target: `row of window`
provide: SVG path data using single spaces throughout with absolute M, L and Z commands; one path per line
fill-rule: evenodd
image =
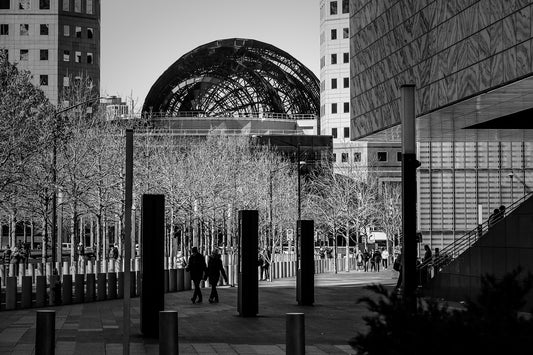
M 342 31 L 342 38 L 344 39 L 348 39 L 349 37 L 349 28 L 343 28 Z M 331 40 L 336 40 L 337 38 L 337 29 L 331 29 L 330 32 L 330 36 Z
M 27 10 L 31 9 L 31 0 L 17 0 L 15 5 L 17 9 L 22 10 Z M 39 0 L 39 9 L 44 10 L 49 10 L 50 8 L 50 0 Z M 11 0 L 0 0 L 0 9 L 11 9 L 10 5 Z
M 331 1 L 329 5 L 330 5 L 330 15 L 337 15 L 338 13 L 338 1 Z M 349 13 L 349 0 L 342 0 L 342 14 Z
M 338 87 L 338 79 L 336 78 L 331 78 L 330 89 L 337 89 Z M 348 77 L 344 77 L 343 79 L 342 77 L 343 84 L 343 88 L 349 88 L 349 79 Z M 325 81 L 321 81 L 320 86 L 320 91 L 323 92 L 325 91 Z
M 344 135 L 344 138 L 349 138 L 350 136 L 350 131 L 349 127 L 344 127 L 343 131 Z M 331 130 L 331 134 L 334 139 L 338 138 L 338 129 L 336 128 L 332 128 Z
M 376 155 L 377 161 L 380 162 L 387 162 L 388 160 L 388 152 L 382 152 L 378 151 Z M 361 162 L 361 152 L 353 152 L 353 162 Z M 346 153 L 341 153 L 341 163 L 345 163 L 349 162 L 349 153 L 345 152 Z M 402 153 L 400 152 L 396 152 L 396 161 L 401 163 L 402 159 Z M 337 162 L 337 154 L 333 152 L 333 162 Z
M 331 113 L 333 114 L 337 114 L 338 112 L 338 107 L 337 103 L 332 103 L 331 106 Z M 344 102 L 343 105 L 343 113 L 349 113 L 350 107 L 350 106 L 349 102 Z
M 17 0 L 15 5 L 17 9 L 22 10 L 31 10 L 31 0 Z M 85 13 L 90 14 L 94 14 L 94 4 L 93 0 L 85 0 Z M 83 11 L 82 0 L 74 0 L 73 12 L 82 13 Z M 39 0 L 39 10 L 50 10 L 50 0 Z M 0 0 L 0 9 L 11 9 L 11 0 Z M 62 11 L 71 11 L 71 0 L 62 0 Z
M 333 65 L 338 64 L 338 58 L 337 53 L 333 53 L 331 54 L 330 55 L 330 64 Z M 343 55 L 343 63 L 349 63 L 349 52 L 344 52 Z M 325 65 L 325 57 L 323 56 L 320 61 L 320 68 L 322 69 Z
M 30 36 L 30 29 L 29 24 L 20 24 L 19 28 L 19 32 L 20 36 Z M 39 30 L 40 35 L 45 36 L 49 35 L 49 24 L 40 24 L 39 26 L 40 32 Z M 9 24 L 0 24 L 0 35 L 4 36 L 8 36 L 10 31 L 9 30 Z M 82 38 L 82 26 L 75 26 L 75 38 Z M 86 38 L 90 39 L 94 38 L 94 29 L 87 27 L 86 30 Z M 70 36 L 70 25 L 64 25 L 63 29 L 63 33 L 65 37 Z
M 19 49 L 19 61 L 29 61 L 30 49 Z M 49 49 L 39 49 L 39 61 L 45 61 L 49 60 Z M 78 51 L 74 51 L 74 61 L 77 63 L 82 63 L 82 52 Z M 93 53 L 87 52 L 86 55 L 86 64 L 94 64 L 94 58 Z M 63 61 L 68 62 L 70 61 L 70 54 L 71 56 L 70 50 L 63 50 Z M 3 50 L 4 55 L 9 59 L 9 54 L 8 50 Z

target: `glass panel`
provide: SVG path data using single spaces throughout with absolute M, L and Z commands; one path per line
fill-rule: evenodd
M 63 11 L 70 11 L 70 0 L 63 0 L 63 8 L 62 6 Z
M 75 0 L 74 3 L 74 11 L 77 12 L 81 12 L 81 0 Z
M 330 2 L 330 15 L 336 15 L 337 13 L 337 1 L 334 1 Z
M 27 61 L 29 57 L 29 50 L 27 49 L 21 49 L 20 52 L 20 61 Z
M 92 14 L 94 13 L 93 8 L 93 0 L 86 0 L 86 13 L 88 14 Z
M 20 35 L 23 36 L 28 36 L 29 34 L 29 24 L 20 24 Z
M 39 8 L 42 9 L 50 9 L 50 0 L 40 0 L 39 4 L 40 4 Z
M 27 10 L 31 8 L 31 0 L 19 0 L 19 9 L 22 10 Z

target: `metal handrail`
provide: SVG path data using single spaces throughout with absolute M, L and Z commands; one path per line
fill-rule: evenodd
M 141 115 L 142 118 L 151 119 L 155 119 L 159 118 L 161 119 L 184 118 L 190 117 L 193 118 L 221 119 L 232 118 L 240 118 L 257 119 L 261 120 L 268 119 L 293 120 L 312 120 L 317 119 L 317 115 L 313 114 L 290 114 L 270 112 L 242 113 L 222 113 L 215 116 L 208 114 L 203 111 L 185 111 L 183 112 L 172 113 L 162 112 L 143 112 Z
M 135 129 L 136 134 L 145 133 L 149 133 L 153 135 L 161 135 L 184 136 L 206 136 L 209 134 L 234 135 L 241 135 L 246 134 L 250 135 L 259 134 L 282 135 L 306 135 L 302 130 L 290 130 L 268 129 L 216 129 L 218 128 L 210 129 L 180 129 L 158 128 L 154 128 L 152 129 Z
M 521 204 L 526 200 L 533 195 L 533 192 L 529 192 L 505 208 L 503 216 L 499 216 L 496 220 L 490 220 L 490 219 L 479 225 L 441 250 L 438 256 L 432 255 L 432 257 L 417 265 L 417 270 L 426 268 L 430 265 L 436 265 L 440 268 L 444 267 L 454 260 L 473 245 L 482 236 L 487 232 L 490 227 L 502 220 L 517 208 Z

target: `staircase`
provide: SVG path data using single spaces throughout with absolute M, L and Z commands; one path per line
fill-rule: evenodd
M 520 265 L 526 272 L 533 272 L 533 193 L 529 193 L 506 208 L 504 215 L 496 221 L 486 221 L 449 245 L 441 250 L 439 254 L 417 266 L 417 271 L 424 272 L 433 266 L 434 276 L 424 287 L 424 295 L 451 300 L 462 300 L 476 296 L 481 286 L 481 276 L 485 274 L 493 274 L 498 278 L 511 271 Z M 530 295 L 530 302 L 533 302 L 533 295 Z

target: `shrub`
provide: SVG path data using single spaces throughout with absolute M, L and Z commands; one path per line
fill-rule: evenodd
M 363 297 L 357 302 L 364 303 L 373 314 L 363 318 L 369 328 L 368 332 L 358 334 L 348 342 L 360 354 L 376 355 L 425 354 L 494 354 L 533 353 L 530 339 L 533 333 L 533 319 L 519 316 L 519 311 L 526 304 L 525 297 L 533 285 L 533 275 L 529 273 L 520 279 L 521 269 L 519 268 L 507 274 L 500 281 L 491 275 L 482 276 L 482 285 L 479 296 L 474 300 L 467 300 L 464 310 L 451 310 L 446 303 L 440 303 L 435 300 L 418 300 L 416 312 L 409 312 L 402 299 L 381 285 L 374 285 L 365 287 L 375 293 L 378 297 Z

